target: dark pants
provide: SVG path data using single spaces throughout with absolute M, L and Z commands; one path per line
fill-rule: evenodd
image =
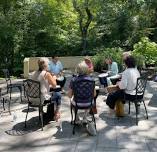
M 109 94 L 107 98 L 106 103 L 111 109 L 114 109 L 115 108 L 115 104 L 118 99 L 122 100 L 123 103 L 125 103 L 125 100 L 134 101 L 136 99 L 136 95 L 133 95 L 127 94 L 123 91 L 125 90 L 120 90 L 116 91 L 112 93 Z M 143 98 L 143 97 L 139 95 L 138 97 L 137 95 L 137 99 L 139 99 Z
M 64 79 L 62 81 L 56 80 L 58 86 L 59 84 L 61 88 L 63 88 L 65 84 L 66 80 L 65 76 Z
M 107 77 L 99 77 L 100 84 L 103 85 L 105 86 L 103 87 L 107 87 Z

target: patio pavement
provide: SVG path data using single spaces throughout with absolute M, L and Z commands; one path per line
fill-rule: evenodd
M 24 102 L 20 103 L 20 94 L 18 90 L 14 90 L 13 97 L 11 103 L 11 116 L 6 109 L 0 116 L 0 151 L 7 152 L 16 152 L 20 151 L 27 152 L 36 152 L 34 151 L 43 152 L 106 152 L 156 152 L 157 146 L 157 92 L 157 83 L 148 80 L 145 96 L 145 100 L 147 107 L 149 118 L 147 121 L 145 118 L 145 113 L 143 105 L 141 105 L 141 109 L 140 118 L 138 126 L 135 125 L 135 110 L 132 104 L 131 110 L 131 114 L 127 115 L 128 108 L 128 104 L 125 104 L 125 110 L 126 116 L 120 119 L 114 118 L 109 118 L 107 115 L 108 109 L 104 101 L 105 95 L 102 93 L 98 96 L 97 101 L 97 105 L 98 113 L 96 116 L 97 129 L 98 131 L 97 136 L 90 136 L 86 131 L 85 127 L 77 128 L 74 136 L 72 133 L 72 127 L 70 123 L 71 119 L 69 104 L 69 98 L 65 95 L 63 95 L 62 100 L 62 114 L 61 118 L 62 124 L 62 132 L 59 127 L 59 123 L 51 122 L 44 126 L 44 131 L 41 131 L 41 126 L 38 122 L 38 110 L 31 109 L 28 115 L 27 128 L 24 128 L 24 122 L 27 108 L 26 99 L 23 98 Z M 71 74 L 66 73 L 67 80 L 65 90 L 67 90 Z M 5 88 L 5 84 L 1 80 L 0 87 Z M 16 115 L 17 117 L 16 121 L 13 121 L 13 115 Z M 0 109 L 2 112 L 2 104 L 0 104 Z M 98 79 L 96 79 L 96 80 L 98 84 Z

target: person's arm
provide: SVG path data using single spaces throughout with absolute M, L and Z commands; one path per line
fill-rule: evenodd
M 127 74 L 125 70 L 122 74 L 122 78 L 120 82 L 118 82 L 118 85 L 120 89 L 126 89 L 127 85 Z
M 72 80 L 70 82 L 69 87 L 68 94 L 67 94 L 69 98 L 72 98 L 73 96 L 73 77 Z
M 51 84 L 52 88 L 56 88 L 57 83 L 56 82 L 56 76 L 52 76 L 48 71 L 45 76 L 45 79 L 47 79 L 50 86 Z
M 96 97 L 96 90 L 94 88 L 94 97 Z
M 69 87 L 68 96 L 70 98 L 72 98 L 73 94 L 73 90 L 70 88 Z

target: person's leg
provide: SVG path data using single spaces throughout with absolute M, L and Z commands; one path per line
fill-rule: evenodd
M 105 88 L 107 85 L 107 78 L 105 77 L 99 77 L 100 84 L 103 85 L 104 85 Z
M 107 77 L 107 86 L 113 85 L 112 84 L 110 77 Z
M 52 101 L 54 101 L 56 105 L 55 114 L 55 119 L 57 122 L 60 117 L 61 100 L 61 93 L 59 92 L 54 92 L 52 97 Z

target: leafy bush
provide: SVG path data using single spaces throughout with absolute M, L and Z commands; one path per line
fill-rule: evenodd
M 116 62 L 117 62 L 119 69 L 120 71 L 122 68 L 122 54 L 123 50 L 120 48 L 104 48 L 106 49 L 99 50 L 99 51 L 94 57 L 93 55 L 92 61 L 93 59 L 94 67 L 95 71 L 101 71 L 103 69 L 107 69 L 107 65 L 105 63 L 105 59 L 110 58 L 114 59 L 112 60 Z
M 134 45 L 133 55 L 140 58 L 138 59 L 140 60 L 138 61 L 143 61 L 144 58 L 144 60 L 146 65 L 153 65 L 157 64 L 157 44 L 155 42 L 151 42 L 147 37 L 144 37 L 140 39 L 142 40 Z M 142 59 L 140 59 L 141 58 L 142 56 Z

